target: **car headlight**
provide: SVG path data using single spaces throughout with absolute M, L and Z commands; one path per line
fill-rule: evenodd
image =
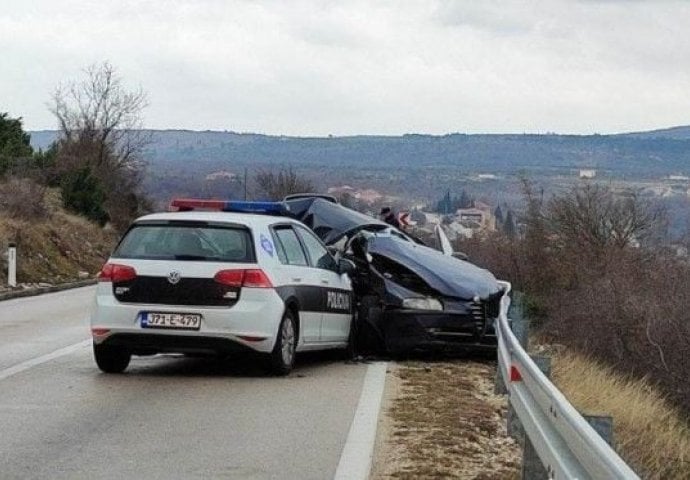
M 428 297 L 423 298 L 407 298 L 403 300 L 402 305 L 403 308 L 419 310 L 423 310 L 442 311 L 443 307 L 442 303 L 438 300 L 434 298 Z

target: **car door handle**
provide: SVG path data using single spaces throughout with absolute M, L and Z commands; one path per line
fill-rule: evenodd
M 325 285 L 329 285 L 329 281 L 324 279 L 323 280 L 322 278 L 321 283 Z
M 292 278 L 292 281 L 298 283 L 302 281 L 302 279 L 300 278 Z

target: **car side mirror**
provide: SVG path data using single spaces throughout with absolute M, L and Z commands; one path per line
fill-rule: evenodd
M 338 261 L 338 273 L 342 275 L 342 274 L 346 274 L 350 275 L 355 272 L 356 268 L 355 263 L 348 259 L 342 258 Z

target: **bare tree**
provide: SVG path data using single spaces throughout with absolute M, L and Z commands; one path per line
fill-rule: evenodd
M 144 150 L 150 142 L 150 134 L 142 129 L 142 113 L 147 104 L 146 94 L 140 89 L 130 91 L 125 88 L 115 68 L 108 62 L 92 65 L 84 71 L 85 77 L 79 81 L 72 81 L 57 88 L 54 94 L 51 109 L 59 123 L 60 133 L 57 143 L 56 168 L 57 176 L 64 178 L 76 172 L 87 171 L 98 180 L 99 186 L 105 193 L 104 208 L 110 220 L 117 229 L 125 228 L 133 216 L 137 216 L 148 204 L 139 191 L 144 165 Z
M 262 169 L 256 174 L 255 179 L 259 196 L 268 200 L 281 200 L 287 195 L 299 193 L 310 193 L 315 191 L 314 186 L 309 179 L 302 178 L 290 167 L 286 168 L 281 168 L 277 173 L 271 170 Z
M 140 166 L 142 150 L 150 143 L 150 136 L 143 131 L 142 112 L 148 104 L 147 97 L 141 88 L 134 91 L 126 90 L 115 68 L 108 62 L 88 66 L 84 72 L 86 77 L 81 81 L 72 81 L 57 88 L 53 96 L 52 111 L 58 119 L 62 140 L 71 142 L 88 141 L 97 146 L 90 154 L 96 165 L 110 163 L 110 167 L 127 168 Z
M 583 250 L 598 251 L 607 247 L 624 248 L 649 237 L 663 222 L 663 210 L 654 207 L 643 199 L 634 191 L 615 193 L 609 187 L 589 184 L 573 188 L 569 193 L 552 198 L 549 202 L 546 215 L 553 231 L 562 242 L 568 242 Z

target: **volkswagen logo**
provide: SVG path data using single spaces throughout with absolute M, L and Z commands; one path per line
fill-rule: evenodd
M 178 283 L 179 283 L 180 279 L 181 279 L 181 275 L 179 271 L 171 271 L 168 275 L 167 279 L 170 284 L 174 285 Z

